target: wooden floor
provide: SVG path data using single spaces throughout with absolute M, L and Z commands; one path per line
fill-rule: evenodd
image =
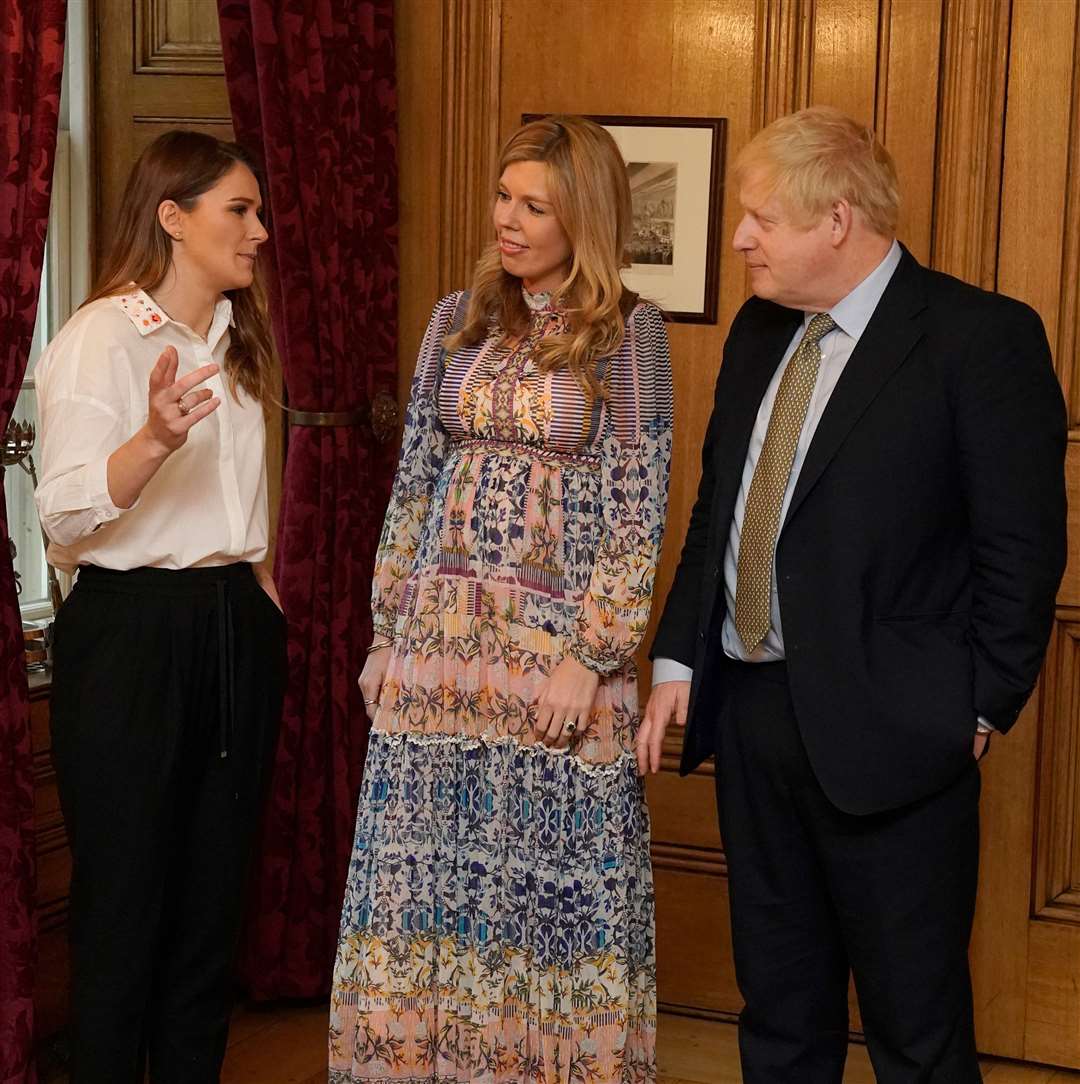
M 326 1006 L 286 1009 L 239 1009 L 234 1021 L 222 1084 L 325 1084 Z M 658 1031 L 659 1084 L 740 1084 L 735 1027 L 681 1017 L 661 1016 Z M 1080 1074 L 988 1059 L 984 1063 L 984 1078 L 991 1084 L 1080 1084 Z M 851 1045 L 844 1084 L 874 1084 L 874 1078 L 864 1046 Z

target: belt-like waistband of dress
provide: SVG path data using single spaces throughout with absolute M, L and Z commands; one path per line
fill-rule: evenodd
M 453 441 L 453 451 L 465 454 L 476 452 L 485 454 L 534 459 L 566 465 L 585 470 L 599 470 L 603 458 L 599 454 L 567 452 L 545 446 L 513 441 L 482 438 Z

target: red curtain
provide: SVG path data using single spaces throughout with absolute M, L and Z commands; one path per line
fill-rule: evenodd
M 67 0 L 5 0 L 0 10 L 0 273 L 0 435 L 6 430 L 23 379 L 36 316 L 58 124 Z M 25 661 L 4 504 L 0 493 L 0 806 L 0 1083 L 27 1084 L 35 1079 L 32 1054 L 35 945 L 32 915 L 35 880 L 33 844 L 33 783 Z
M 282 356 L 287 402 L 295 412 L 361 411 L 381 392 L 396 395 L 397 228 L 396 108 L 392 0 L 218 0 L 230 100 L 237 137 L 264 163 L 275 282 L 271 290 L 276 339 Z M 289 621 L 289 681 L 247 937 L 241 960 L 242 975 L 255 998 L 318 996 L 328 991 L 369 725 L 356 681 L 370 638 L 370 580 L 375 548 L 394 467 L 392 448 L 375 443 L 367 426 L 342 425 L 290 427 L 274 570 Z

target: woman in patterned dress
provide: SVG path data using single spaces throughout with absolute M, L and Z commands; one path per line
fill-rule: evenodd
M 667 339 L 660 311 L 623 288 L 619 273 L 632 221 L 626 168 L 609 133 L 582 118 L 560 117 L 526 124 L 503 147 L 493 217 L 498 240 L 478 263 L 471 292 L 451 294 L 437 304 L 420 351 L 395 485 L 378 549 L 373 594 L 375 642 L 360 680 L 373 720 L 337 952 L 330 1022 L 330 1082 L 604 1084 L 655 1080 L 654 907 L 647 810 L 633 755 L 639 707 L 633 654 L 646 629 L 666 509 L 671 440 L 672 391 Z

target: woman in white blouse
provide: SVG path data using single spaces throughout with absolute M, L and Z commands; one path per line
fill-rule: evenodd
M 147 1058 L 153 1084 L 218 1082 L 228 1029 L 230 972 L 243 911 L 243 888 L 277 727 L 283 685 L 285 624 L 266 559 L 268 534 L 264 412 L 271 400 L 272 345 L 263 294 L 254 270 L 258 249 L 266 239 L 259 185 L 242 149 L 194 132 L 169 132 L 150 145 L 133 168 L 101 279 L 87 303 L 67 323 L 39 361 L 37 372 L 43 463 L 37 499 L 53 565 L 77 573 L 76 584 L 55 622 L 52 735 L 59 788 L 71 843 L 72 1084 L 141 1083 Z

